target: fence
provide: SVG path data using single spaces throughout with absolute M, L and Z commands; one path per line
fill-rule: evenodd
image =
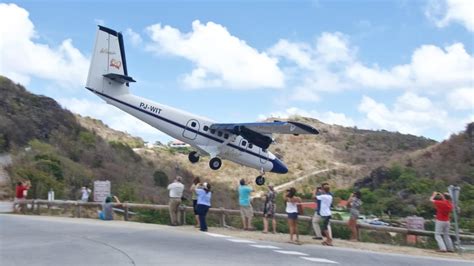
M 32 212 L 38 215 L 41 215 L 41 205 L 44 205 L 48 207 L 57 206 L 74 207 L 74 217 L 79 218 L 81 217 L 81 207 L 101 207 L 102 203 L 92 202 L 71 201 L 57 200 L 53 201 L 43 200 L 27 200 L 22 204 L 30 204 Z M 395 227 L 387 226 L 379 226 L 367 224 L 357 224 L 359 229 L 387 232 L 398 233 L 406 235 L 427 236 L 434 237 L 434 231 L 419 230 Z M 131 203 L 126 202 L 121 204 L 113 203 L 113 207 L 120 207 L 124 209 L 123 214 L 124 220 L 127 221 L 130 219 L 130 208 L 138 209 L 159 210 L 168 210 L 168 205 L 143 204 Z M 208 213 L 213 213 L 219 215 L 219 220 L 220 226 L 225 227 L 226 225 L 226 217 L 229 216 L 236 215 L 240 216 L 240 210 L 233 210 L 221 208 L 210 208 Z M 186 212 L 193 213 L 193 207 L 181 206 L 180 208 L 182 217 L 181 221 L 185 222 Z M 469 241 L 474 241 L 474 235 L 461 234 L 459 238 Z M 311 216 L 299 216 L 298 220 L 302 221 L 311 222 L 312 218 Z M 346 225 L 346 221 L 335 220 L 331 220 L 331 224 L 340 225 Z M 274 215 L 276 219 L 287 219 L 287 215 L 278 213 Z M 259 217 L 263 217 L 263 212 L 254 212 L 255 216 Z M 455 236 L 453 233 L 451 236 Z

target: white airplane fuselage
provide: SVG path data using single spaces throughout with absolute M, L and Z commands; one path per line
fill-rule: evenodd
M 102 98 L 108 103 L 132 115 L 174 138 L 189 144 L 196 149 L 202 154 L 209 154 L 211 158 L 217 157 L 235 162 L 264 172 L 287 173 L 288 169 L 283 162 L 270 152 L 251 144 L 241 136 L 225 132 L 210 129 L 210 126 L 216 122 L 172 107 L 157 103 L 147 99 L 130 94 L 113 95 L 112 96 L 87 88 Z

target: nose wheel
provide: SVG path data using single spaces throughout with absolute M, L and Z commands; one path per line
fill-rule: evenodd
M 198 162 L 200 158 L 199 154 L 195 151 L 193 151 L 189 153 L 188 158 L 191 163 L 193 163 L 193 164 Z
M 260 175 L 261 176 L 256 177 L 256 181 L 255 181 L 257 185 L 261 186 L 265 184 L 265 180 L 264 176 Z

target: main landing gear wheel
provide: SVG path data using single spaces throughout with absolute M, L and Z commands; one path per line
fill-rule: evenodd
M 265 181 L 265 178 L 262 176 L 258 176 L 256 179 L 256 184 L 260 186 L 264 185 Z
M 199 161 L 200 157 L 196 151 L 193 151 L 189 153 L 188 158 L 191 163 L 197 163 Z
M 216 157 L 210 160 L 209 165 L 212 170 L 218 170 L 222 165 L 222 160 Z

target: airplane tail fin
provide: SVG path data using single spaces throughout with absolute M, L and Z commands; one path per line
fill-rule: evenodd
M 130 82 L 136 82 L 128 74 L 123 39 L 122 34 L 111 29 L 101 26 L 100 25 L 96 36 L 96 40 L 91 60 L 86 86 L 88 89 L 108 95 L 114 95 L 125 94 L 129 92 L 128 86 Z

